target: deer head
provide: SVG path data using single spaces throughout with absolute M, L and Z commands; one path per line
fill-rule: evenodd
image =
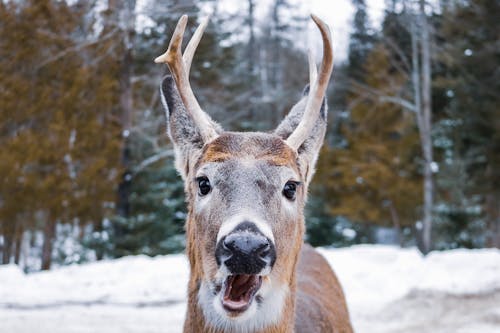
M 312 55 L 309 59 L 309 85 L 302 98 L 273 133 L 247 132 L 226 132 L 201 109 L 191 88 L 188 77 L 193 56 L 208 21 L 203 20 L 182 55 L 181 46 L 188 16 L 180 18 L 167 51 L 154 61 L 167 64 L 172 75 L 165 77 L 161 85 L 161 94 L 167 117 L 168 131 L 176 153 L 176 167 L 184 180 L 189 212 L 186 224 L 187 250 L 191 268 L 189 291 L 189 317 L 199 312 L 204 326 L 221 330 L 254 331 L 277 325 L 284 315 L 294 309 L 295 268 L 305 229 L 303 212 L 307 191 L 326 129 L 326 111 L 325 94 L 333 66 L 333 59 L 330 32 L 325 23 L 313 14 L 312 18 L 320 30 L 323 41 L 323 60 L 318 74 Z

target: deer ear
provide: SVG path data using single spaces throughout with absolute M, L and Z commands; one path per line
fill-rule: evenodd
M 199 129 L 187 111 L 180 96 L 174 80 L 172 76 L 168 75 L 163 80 L 160 89 L 162 103 L 165 109 L 167 124 L 167 132 L 174 146 L 175 154 L 175 164 L 176 168 L 183 178 L 186 179 L 190 169 L 199 156 L 205 143 Z M 222 133 L 223 129 L 206 114 L 207 126 L 212 126 L 218 134 Z
M 309 184 L 314 174 L 316 161 L 325 136 L 327 124 L 327 109 L 326 98 L 324 98 L 322 102 L 320 113 L 313 128 L 307 138 L 297 150 L 299 158 L 299 167 L 303 178 L 307 184 Z M 304 90 L 302 99 L 297 104 L 293 106 L 291 110 L 286 117 L 280 124 L 274 132 L 278 136 L 285 140 L 292 134 L 302 119 L 306 106 L 309 90 L 309 86 L 308 84 Z

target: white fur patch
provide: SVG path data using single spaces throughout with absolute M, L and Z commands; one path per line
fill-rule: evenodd
M 232 232 L 241 222 L 248 221 L 254 223 L 256 226 L 264 236 L 270 239 L 274 245 L 274 236 L 271 227 L 265 222 L 254 216 L 253 217 L 249 214 L 239 214 L 232 217 L 228 220 L 222 223 L 217 235 L 217 243 L 225 236 Z
M 243 313 L 236 317 L 230 317 L 222 306 L 221 299 L 221 294 L 223 290 L 214 295 L 214 293 L 206 282 L 201 283 L 199 294 L 199 303 L 201 307 L 207 323 L 211 326 L 215 328 L 226 332 L 249 333 L 260 331 L 271 325 L 276 324 L 280 320 L 285 302 L 285 299 L 289 291 L 288 285 L 274 285 L 271 279 L 267 278 L 263 281 L 261 289 L 257 293 L 250 307 Z M 259 303 L 255 299 L 260 296 L 263 302 Z
M 284 196 L 281 198 L 282 206 L 284 209 L 284 213 L 285 213 L 288 219 L 296 220 L 298 214 L 297 201 L 291 201 L 287 199 Z M 299 185 L 302 186 L 304 185 Z

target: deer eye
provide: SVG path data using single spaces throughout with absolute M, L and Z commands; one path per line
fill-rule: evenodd
M 282 193 L 287 199 L 291 200 L 295 200 L 297 187 L 301 183 L 294 181 L 288 181 L 285 185 Z
M 209 179 L 207 177 L 201 176 L 203 177 L 199 177 L 196 179 L 198 183 L 199 193 L 202 196 L 206 195 L 211 191 L 211 187 Z

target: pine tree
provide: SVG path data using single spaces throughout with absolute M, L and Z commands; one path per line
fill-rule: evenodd
M 104 76 L 95 75 L 90 60 L 98 57 L 93 52 L 94 43 L 86 43 L 79 40 L 82 25 L 82 8 L 62 2 L 44 1 L 11 2 L 1 7 L 2 23 L 0 33 L 3 46 L 0 64 L 2 70 L 0 96 L 2 124 L 1 141 L 6 150 L 2 150 L 2 176 L 0 218 L 3 230 L 14 230 L 17 236 L 27 229 L 38 229 L 43 231 L 42 269 L 50 268 L 57 223 L 98 223 L 106 213 L 106 203 L 113 201 L 116 167 L 114 163 L 116 151 L 116 127 L 110 122 L 113 84 Z M 9 248 L 4 253 L 4 262 L 9 260 Z M 10 193 L 19 193 L 18 202 L 12 202 L 17 198 Z
M 349 63 L 348 70 L 348 74 L 351 79 L 362 82 L 365 75 L 363 70 L 366 59 L 370 51 L 373 47 L 375 40 L 370 27 L 365 0 L 351 0 L 352 3 L 356 10 L 353 23 L 353 31 L 350 36 L 348 61 Z
M 132 110 L 127 138 L 128 179 L 127 184 L 127 215 L 122 209 L 101 232 L 102 236 L 110 240 L 94 239 L 89 240 L 89 246 L 100 249 L 113 258 L 126 255 L 141 254 L 153 255 L 177 252 L 183 249 L 183 228 L 185 212 L 183 189 L 183 183 L 174 168 L 172 159 L 173 150 L 166 139 L 165 116 L 159 100 L 158 87 L 161 78 L 160 74 L 166 70 L 152 61 L 169 43 L 168 39 L 178 19 L 177 13 L 158 11 L 155 7 L 144 9 L 156 23 L 138 31 L 131 41 L 134 61 L 130 68 L 131 72 Z M 194 4 L 184 4 L 183 7 L 190 17 L 187 35 L 196 27 L 197 14 L 198 10 Z M 191 73 L 192 81 L 199 85 L 199 57 L 202 50 L 200 46 Z M 208 30 L 203 39 L 210 38 L 211 34 Z M 175 5 L 174 0 L 168 5 Z

